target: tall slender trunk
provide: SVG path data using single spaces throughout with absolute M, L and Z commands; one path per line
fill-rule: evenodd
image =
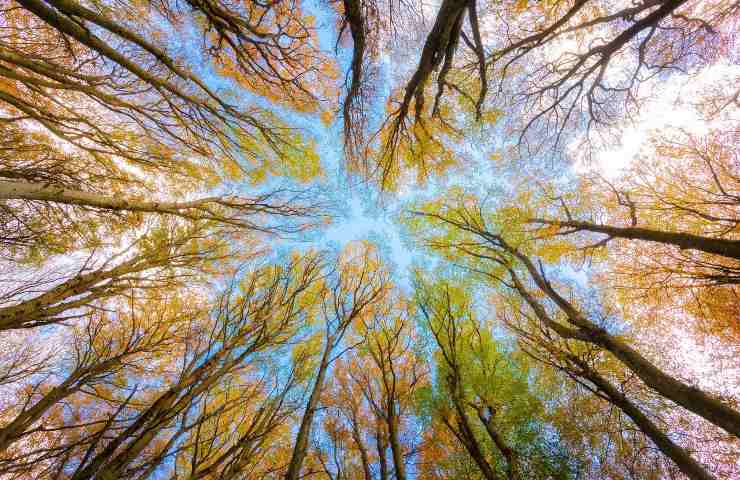
M 352 438 L 359 452 L 363 470 L 364 480 L 372 480 L 372 475 L 370 467 L 369 453 L 367 448 L 363 441 L 361 433 L 357 424 L 356 416 L 353 412 L 354 417 L 352 424 Z
M 641 379 L 648 386 L 670 400 L 739 438 L 740 438 L 740 413 L 706 392 L 687 384 L 664 372 L 630 346 L 596 325 L 559 294 L 541 274 L 529 258 L 515 250 L 508 250 L 522 261 L 537 285 L 567 316 L 570 323 L 577 327 L 579 335 L 578 339 L 600 346 L 610 352 Z
M 379 460 L 379 464 L 380 480 L 388 480 L 389 478 L 386 450 L 387 446 L 385 440 L 382 424 L 380 423 L 380 419 L 378 419 L 376 427 L 376 446 L 378 453 Z
M 606 394 L 612 404 L 616 406 L 629 416 L 638 427 L 660 450 L 664 454 L 673 460 L 682 472 L 693 480 L 713 480 L 714 478 L 703 466 L 693 459 L 685 449 L 675 443 L 664 433 L 633 403 L 606 379 L 578 359 L 576 361 L 582 369 L 583 377 L 590 381 Z
M 70 479 L 75 480 L 87 480 L 94 477 L 104 479 L 119 477 L 123 469 L 147 447 L 165 424 L 188 406 L 192 399 L 200 395 L 216 382 L 232 368 L 254 352 L 255 345 L 246 347 L 235 358 L 227 359 L 228 354 L 239 344 L 239 339 L 235 338 L 208 359 L 184 378 L 161 395 L 130 425 L 118 435 L 82 469 L 76 472 Z M 119 452 L 119 447 L 129 440 L 131 441 Z
M 476 406 L 476 410 L 480 421 L 484 425 L 489 436 L 506 460 L 507 464 L 507 476 L 509 480 L 514 480 L 518 477 L 517 470 L 517 464 L 516 453 L 508 446 L 495 427 L 494 423 L 494 410 L 488 406 L 489 414 L 487 418 L 482 406 Z
M 17 181 L 0 180 L 0 200 L 12 199 L 21 200 L 40 201 L 88 207 L 114 211 L 125 211 L 167 214 L 168 213 L 175 214 L 181 211 L 203 206 L 218 200 L 215 196 L 186 202 L 167 202 L 150 201 L 122 196 L 111 197 L 101 194 L 72 189 L 57 185 L 41 184 Z
M 499 478 L 495 471 L 486 458 L 472 428 L 471 423 L 461 399 L 458 394 L 453 394 L 453 401 L 458 421 L 459 432 L 452 431 L 460 438 L 461 442 L 470 456 L 474 461 L 483 475 L 488 480 L 498 480 Z
M 397 480 L 406 480 L 405 461 L 401 444 L 400 445 L 398 426 L 398 416 L 395 412 L 395 408 L 391 399 L 387 420 L 389 439 L 393 459 L 395 474 Z
M 302 418 L 301 423 L 295 442 L 291 458 L 285 477 L 286 480 L 299 480 L 302 465 L 307 453 L 313 419 L 317 407 L 319 402 L 324 385 L 326 372 L 328 368 L 330 356 L 334 339 L 328 336 L 317 374 L 311 393 L 310 397 Z
M 37 322 L 51 319 L 64 311 L 84 305 L 94 299 L 104 296 L 105 288 L 98 292 L 93 292 L 95 286 L 107 281 L 111 281 L 123 275 L 142 271 L 157 266 L 162 262 L 150 261 L 152 262 L 143 261 L 143 257 L 139 256 L 134 258 L 108 270 L 101 269 L 91 272 L 78 275 L 33 298 L 9 307 L 0 308 L 0 331 L 9 329 L 22 328 L 27 325 L 33 325 Z M 66 303 L 61 303 L 66 300 L 81 296 L 86 293 L 90 294 L 82 299 L 82 304 L 73 300 Z

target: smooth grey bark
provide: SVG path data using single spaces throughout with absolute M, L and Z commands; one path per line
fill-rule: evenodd
M 0 308 L 0 331 L 18 328 L 25 328 L 55 321 L 54 317 L 65 311 L 83 306 L 94 300 L 111 295 L 112 291 L 110 283 L 127 274 L 141 272 L 162 265 L 163 262 L 153 259 L 149 259 L 140 256 L 124 262 L 115 267 L 108 269 L 101 269 L 87 273 L 77 275 L 68 280 L 33 298 L 8 307 Z
M 57 185 L 40 184 L 28 182 L 0 180 L 0 200 L 19 200 L 40 201 L 96 208 L 115 211 L 129 211 L 159 213 L 173 213 L 194 208 L 218 201 L 219 197 L 211 197 L 185 202 L 166 202 L 148 201 L 118 196 L 114 197 L 106 196 L 101 194 L 72 189 Z

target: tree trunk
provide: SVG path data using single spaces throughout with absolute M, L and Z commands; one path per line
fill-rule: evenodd
M 310 437 L 313 418 L 320 399 L 324 384 L 326 372 L 328 368 L 330 354 L 332 349 L 333 341 L 333 337 L 328 337 L 325 345 L 316 379 L 313 386 L 311 394 L 308 401 L 295 442 L 290 462 L 285 477 L 286 480 L 299 480 L 302 465 L 307 453 Z
M 356 415 L 352 422 L 352 434 L 353 440 L 360 454 L 360 457 L 363 469 L 364 479 L 367 480 L 372 480 L 372 475 L 370 467 L 369 454 L 367 448 L 364 443 L 362 439 L 361 433 L 357 425 Z
M 460 436 L 461 442 L 470 456 L 479 468 L 486 480 L 498 480 L 499 477 L 484 455 L 479 443 L 470 424 L 470 421 L 466 413 L 459 397 L 454 395 L 453 401 L 457 415 L 458 425 L 460 429 L 460 433 L 452 432 Z
M 489 436 L 499 450 L 507 461 L 507 476 L 509 480 L 514 480 L 517 478 L 516 459 L 516 454 L 505 442 L 496 429 L 493 423 L 494 419 L 494 409 L 488 406 L 489 414 L 487 418 L 482 406 L 476 406 L 476 410 L 480 421 L 484 425 Z
M 387 447 L 384 438 L 384 433 L 382 430 L 382 425 L 380 424 L 380 420 L 378 420 L 378 424 L 376 426 L 376 445 L 378 452 L 379 462 L 380 480 L 388 480 L 389 477 L 388 472 L 386 450 Z
M 114 211 L 127 211 L 166 214 L 177 214 L 185 210 L 197 208 L 218 201 L 217 197 L 211 197 L 185 202 L 155 202 L 132 198 L 128 198 L 119 196 L 111 197 L 100 194 L 71 189 L 62 186 L 45 184 L 38 184 L 25 182 L 0 180 L 0 200 L 23 200 L 48 202 L 88 207 Z
M 660 450 L 664 454 L 673 460 L 682 472 L 693 480 L 713 480 L 714 478 L 705 468 L 696 461 L 680 446 L 676 444 L 664 433 L 635 405 L 607 380 L 580 360 L 575 361 L 582 369 L 584 378 L 589 380 L 608 396 L 610 402 L 619 408 L 632 419 L 639 428 Z
M 567 316 L 570 323 L 577 327 L 579 334 L 578 339 L 600 346 L 610 352 L 631 370 L 648 386 L 672 401 L 730 433 L 740 438 L 740 413 L 716 398 L 697 388 L 687 384 L 665 373 L 635 350 L 603 329 L 597 326 L 582 314 L 575 307 L 556 292 L 527 257 L 512 249 L 512 253 L 523 262 L 539 288 L 552 299 Z
M 731 240 L 705 237 L 688 233 L 668 232 L 646 228 L 630 227 L 619 227 L 603 225 L 580 221 L 557 221 L 542 219 L 531 219 L 530 223 L 553 225 L 604 234 L 614 237 L 641 240 L 677 246 L 681 249 L 690 249 L 740 260 L 740 240 Z
M 389 440 L 393 459 L 395 474 L 397 480 L 406 480 L 405 464 L 405 460 L 399 439 L 398 424 L 398 419 L 391 399 L 387 425 L 388 423 Z
M 432 73 L 442 62 L 450 42 L 456 42 L 457 38 L 452 38 L 455 25 L 459 23 L 467 8 L 468 2 L 464 0 L 442 0 L 433 26 L 425 41 L 417 68 L 405 88 L 404 98 L 402 103 L 403 115 L 404 117 L 413 97 L 417 97 L 417 116 L 422 113 L 419 102 L 423 102 L 423 89 L 427 80 Z
M 60 284 L 48 291 L 31 299 L 9 307 L 0 308 L 0 331 L 31 326 L 49 319 L 69 309 L 79 307 L 95 299 L 108 296 L 106 287 L 97 292 L 92 292 L 94 287 L 106 281 L 110 281 L 127 274 L 139 272 L 158 266 L 162 263 L 153 259 L 147 261 L 146 257 L 138 256 L 108 270 L 101 269 L 88 273 L 78 275 Z M 87 292 L 91 293 L 79 302 L 73 301 L 59 305 L 65 300 L 80 296 Z
M 116 358 L 104 361 L 91 367 L 79 369 L 73 373 L 60 384 L 54 387 L 30 408 L 19 413 L 12 422 L 0 429 L 0 455 L 4 452 L 11 444 L 22 436 L 26 430 L 37 421 L 53 406 L 61 400 L 78 391 L 80 387 L 84 384 L 83 379 L 87 377 L 105 372 L 119 363 L 120 359 Z

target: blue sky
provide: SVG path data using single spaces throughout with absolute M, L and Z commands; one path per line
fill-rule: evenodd
M 319 192 L 330 205 L 333 222 L 321 231 L 311 233 L 301 238 L 276 239 L 272 246 L 280 253 L 296 248 L 314 247 L 339 251 L 348 242 L 368 239 L 378 244 L 386 260 L 394 265 L 399 278 L 403 277 L 411 262 L 413 253 L 402 240 L 403 233 L 397 221 L 400 206 L 396 198 L 381 203 L 377 201 L 378 191 L 373 185 L 360 183 L 349 179 L 344 168 L 341 119 L 337 118 L 329 127 L 317 120 L 316 114 L 300 114 L 270 103 L 238 87 L 231 81 L 219 75 L 206 62 L 195 62 L 201 69 L 200 74 L 206 79 L 210 86 L 248 103 L 244 106 L 257 104 L 278 113 L 289 126 L 297 128 L 316 142 L 324 175 L 309 185 L 303 185 L 280 178 L 273 178 L 256 189 L 265 190 L 280 187 L 299 189 L 310 188 Z M 336 38 L 335 12 L 325 3 L 312 0 L 302 4 L 315 17 L 321 49 L 333 54 Z M 188 56 L 197 54 L 200 39 L 193 29 L 190 38 L 182 43 L 181 54 Z M 338 58 L 343 72 L 347 72 L 352 48 L 339 49 Z M 245 184 L 240 193 L 247 195 L 255 194 L 255 186 Z M 384 106 L 381 100 L 377 114 L 381 113 Z M 386 89 L 389 85 L 381 85 L 379 91 Z
M 424 251 L 405 239 L 405 231 L 400 219 L 412 201 L 436 197 L 451 185 L 464 185 L 466 190 L 479 193 L 482 197 L 499 198 L 510 182 L 516 180 L 516 173 L 491 160 L 491 154 L 502 149 L 506 139 L 501 127 L 487 125 L 479 130 L 467 132 L 466 142 L 455 147 L 466 166 L 457 173 L 452 172 L 443 178 L 430 179 L 425 185 L 409 185 L 398 193 L 380 195 L 374 182 L 364 183 L 349 178 L 344 167 L 341 119 L 338 115 L 329 127 L 319 121 L 316 114 L 301 114 L 271 103 L 236 86 L 234 82 L 217 74 L 209 63 L 199 60 L 191 63 L 199 66 L 198 74 L 205 78 L 211 87 L 229 95 L 233 101 L 241 102 L 243 107 L 258 105 L 277 113 L 289 126 L 300 129 L 304 135 L 315 140 L 324 174 L 309 185 L 304 185 L 282 178 L 273 178 L 258 187 L 246 183 L 239 187 L 240 193 L 248 196 L 260 191 L 276 188 L 311 189 L 319 193 L 330 206 L 333 222 L 326 227 L 298 238 L 273 239 L 272 247 L 279 255 L 296 248 L 317 248 L 338 251 L 348 242 L 359 240 L 370 240 L 379 246 L 386 262 L 393 266 L 396 283 L 409 287 L 409 270 L 413 263 L 428 268 L 435 261 Z M 405 73 L 416 67 L 415 62 L 390 53 L 381 58 L 377 90 L 378 99 L 370 118 L 380 119 L 385 113 L 385 99 L 399 76 L 399 72 Z M 319 0 L 310 0 L 302 4 L 315 18 L 321 49 L 334 56 L 336 40 L 336 12 L 327 4 Z M 173 52 L 192 57 L 199 54 L 201 38 L 194 28 L 179 45 L 173 45 Z M 348 71 L 351 53 L 351 44 L 336 53 L 343 74 Z M 393 51 L 393 45 L 388 45 L 388 51 Z M 394 63 L 395 59 L 404 63 Z

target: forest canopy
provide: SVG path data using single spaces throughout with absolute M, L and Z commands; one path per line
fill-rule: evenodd
M 740 471 L 740 2 L 733 0 L 178 0 L 0 0 L 0 479 L 87 480 L 395 480 L 738 479 Z

